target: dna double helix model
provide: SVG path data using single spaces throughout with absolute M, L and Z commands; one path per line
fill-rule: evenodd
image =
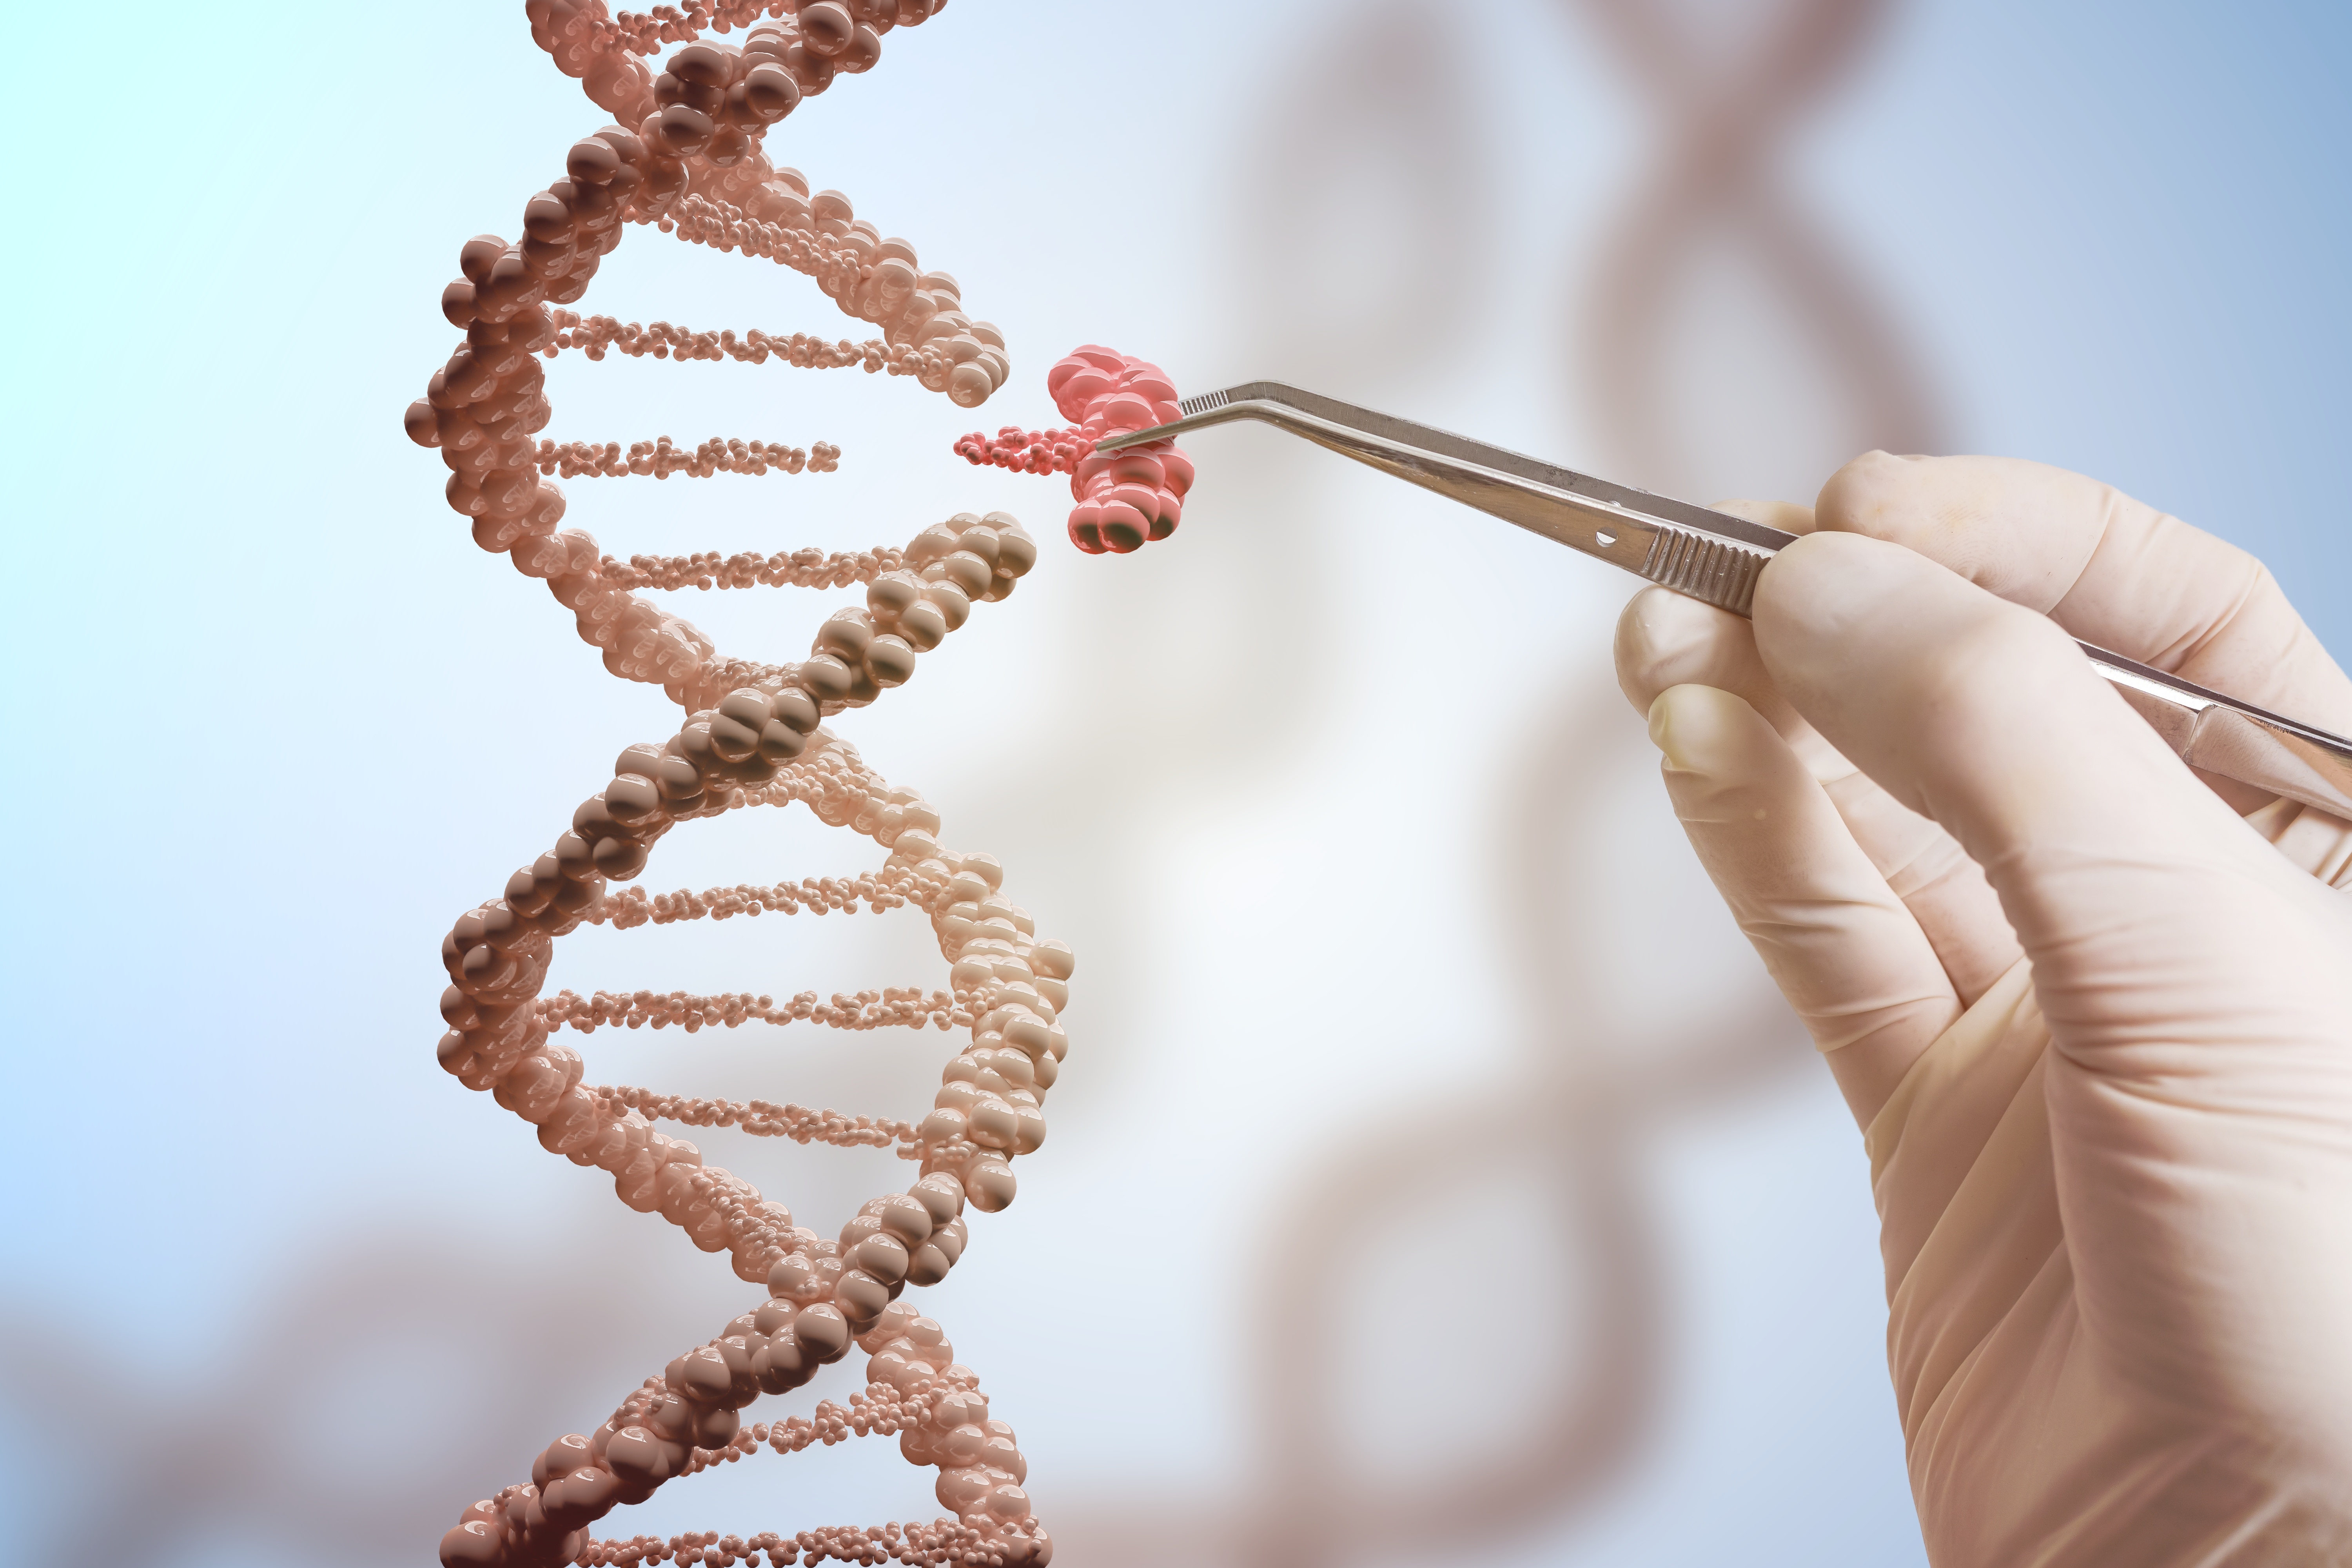
M 614 676 L 660 686 L 687 715 L 673 737 L 627 747 L 550 848 L 445 938 L 440 1066 L 530 1124 L 546 1151 L 609 1174 L 623 1203 L 675 1225 L 765 1296 L 622 1399 L 601 1427 L 551 1441 L 522 1480 L 466 1508 L 439 1546 L 448 1568 L 657 1562 L 1045 1564 L 1053 1543 L 1033 1514 L 1016 1436 L 937 1324 L 902 1297 L 947 1278 L 970 1241 L 970 1211 L 1000 1212 L 1017 1190 L 1012 1162 L 1045 1142 L 1044 1100 L 1062 1070 L 1073 954 L 1009 899 L 995 858 L 947 847 L 936 808 L 880 775 L 824 722 L 898 686 L 982 604 L 1001 603 L 1037 560 L 1037 543 L 1010 514 L 959 515 L 920 530 L 902 549 L 614 558 L 562 522 L 565 498 L 551 479 L 832 473 L 840 449 L 719 437 L 694 446 L 538 440 L 551 416 L 541 363 L 566 353 L 884 372 L 974 408 L 1003 385 L 1010 367 L 1002 333 L 964 313 L 955 280 L 762 152 L 765 132 L 842 77 L 872 68 L 886 33 L 922 24 L 945 0 L 706 0 L 612 16 L 600 0 L 528 0 L 532 37 L 614 121 L 572 145 L 560 177 L 525 203 L 519 241 L 486 235 L 466 242 L 441 310 L 466 336 L 405 416 L 408 434 L 447 464 L 446 499 L 481 545 L 546 584 Z M 630 928 L 756 913 L 909 909 L 929 917 L 950 982 L 832 996 L 543 992 L 554 942 L 585 924 Z M 933 1107 L 917 1121 L 591 1083 L 563 1029 L 734 1026 L 746 1023 L 961 1031 Z M 613 1509 L 714 1465 L 867 1435 L 895 1436 L 907 1461 L 938 1468 L 939 1521 L 730 1536 L 593 1538 L 588 1528 Z M 1171 445 L 1097 459 L 1092 439 L 1174 417 L 1175 391 L 1156 366 L 1090 347 L 1055 365 L 1047 384 L 1070 427 L 960 442 L 969 460 L 1073 477 L 1072 539 L 1087 551 L 1130 550 L 1173 529 L 1192 470 Z M 878 334 L 861 342 L 627 323 L 570 310 L 632 225 L 799 271 Z M 680 822 L 793 804 L 874 840 L 887 858 L 870 874 L 655 895 L 632 887 L 661 837 Z M 894 1150 L 919 1173 L 824 1236 L 657 1123 Z M 720 656 L 707 637 L 635 590 L 856 585 L 866 599 L 823 622 L 807 659 L 782 668 Z M 804 1416 L 746 1425 L 739 1413 L 759 1396 L 793 1391 L 855 1349 L 868 1356 L 865 1391 Z
M 1588 16 L 1624 68 L 1623 79 L 1659 110 L 1666 143 L 1649 178 L 1640 184 L 1599 259 L 1585 322 L 1591 346 L 1585 369 L 1606 439 L 1647 482 L 1669 485 L 1694 457 L 1675 420 L 1664 369 L 1685 264 L 1712 229 L 1734 244 L 1788 309 L 1850 404 L 1844 422 L 1859 440 L 1898 451 L 1927 451 L 1941 423 L 1932 396 L 1900 333 L 1863 278 L 1791 191 L 1780 163 L 1802 117 L 1831 93 L 1894 7 L 1891 0 L 1790 0 L 1754 10 L 1739 49 L 1727 57 L 1709 47 L 1713 30 L 1692 26 L 1673 8 L 1628 0 L 1570 0 L 1570 8 Z

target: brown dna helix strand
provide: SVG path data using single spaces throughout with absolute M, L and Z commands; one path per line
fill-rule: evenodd
M 1669 484 L 1691 455 L 1673 440 L 1678 427 L 1660 353 L 1671 324 L 1678 268 L 1711 225 L 1725 225 L 1758 261 L 1850 395 L 1861 442 L 1896 451 L 1928 451 L 1939 421 L 1924 379 L 1862 276 L 1847 263 L 1790 192 L 1779 166 L 1782 149 L 1806 110 L 1816 108 L 1853 64 L 1894 0 L 1786 0 L 1754 11 L 1755 23 L 1739 49 L 1715 59 L 1704 29 L 1676 16 L 1680 8 L 1627 0 L 1572 0 L 1616 51 L 1629 79 L 1658 107 L 1667 145 L 1651 178 L 1641 186 L 1595 270 L 1588 365 L 1594 405 L 1612 443 L 1646 483 Z
M 1629 774 L 1655 778 L 1655 756 L 1592 648 L 1556 688 L 1537 687 L 1487 858 L 1505 920 L 1504 977 L 1526 1020 L 1524 1050 L 1495 1073 L 1360 1106 L 1288 1186 L 1255 1194 L 1271 1237 L 1251 1293 L 1253 1364 L 1244 1384 L 1264 1453 L 1223 1529 L 1251 1568 L 1322 1568 L 1359 1561 L 1527 1559 L 1540 1530 L 1555 1542 L 1626 1498 L 1620 1487 L 1674 1418 L 1678 1299 L 1658 1169 L 1667 1141 L 1696 1116 L 1755 1102 L 1814 1057 L 1761 974 L 1718 1003 L 1658 1005 L 1614 966 L 1621 919 L 1605 840 L 1623 829 L 1612 792 Z M 1588 384 L 1609 447 L 1636 482 L 1676 490 L 1685 483 L 1696 428 L 1663 353 L 1693 305 L 1675 265 L 1718 223 L 1749 246 L 1826 366 L 1839 401 L 1813 422 L 1826 458 L 1837 461 L 1874 442 L 1897 450 L 1938 450 L 1932 387 L 1856 274 L 1788 193 L 1778 165 L 1790 129 L 1835 87 L 1893 0 L 1793 0 L 1733 8 L 1576 0 L 1657 115 L 1664 145 L 1601 245 L 1583 337 L 1561 366 Z M 1271 290 L 1247 341 L 1289 340 L 1303 362 L 1343 365 L 1359 377 L 1441 372 L 1455 312 L 1476 300 L 1452 284 L 1463 237 L 1488 226 L 1487 161 L 1467 103 L 1481 83 L 1456 38 L 1430 33 L 1425 6 L 1391 2 L 1356 9 L 1345 32 L 1301 48 L 1244 141 L 1265 151 L 1237 191 L 1262 250 L 1294 257 L 1318 242 L 1383 257 L 1392 281 L 1380 311 L 1424 328 L 1380 341 L 1381 363 L 1356 368 L 1360 310 L 1318 318 L 1288 292 Z M 1551 1258 L 1582 1293 L 1575 1310 L 1546 1313 L 1499 1293 L 1480 1322 L 1476 1436 L 1425 1438 L 1402 1462 L 1370 1448 L 1349 1390 L 1365 1373 L 1348 1355 L 1349 1263 L 1395 1241 L 1407 1204 L 1490 1204 L 1506 1181 L 1543 1199 L 1507 1277 L 1541 1279 Z M 1447 226 L 1360 231 L 1300 194 L 1375 188 L 1384 180 L 1402 205 L 1419 189 L 1448 192 Z M 1087 1521 L 1067 1506 L 1058 1515 L 1073 1545 L 1151 1535 L 1127 1508 Z M 1192 1561 L 1171 1519 L 1167 1551 L 1129 1552 L 1133 1568 Z M 1382 1386 L 1387 1411 L 1402 1396 L 1402 1378 Z M 1360 200 L 1368 225 L 1392 209 Z
M 562 523 L 564 498 L 549 476 L 828 470 L 839 451 L 719 440 L 695 449 L 536 441 L 550 417 L 541 362 L 570 350 L 887 372 L 976 407 L 1008 372 L 1002 335 L 965 315 L 951 276 L 920 270 L 912 247 L 855 217 L 848 199 L 767 162 L 761 138 L 805 98 L 875 64 L 884 33 L 926 20 L 940 0 L 719 0 L 612 17 L 600 1 L 529 0 L 532 36 L 615 121 L 572 147 L 562 177 L 526 202 L 521 241 L 468 240 L 441 305 L 466 337 L 406 414 L 408 433 L 448 464 L 447 499 L 482 545 L 547 585 L 614 675 L 660 685 L 687 714 L 676 735 L 620 752 L 611 782 L 579 806 L 551 848 L 455 924 L 444 943 L 442 1067 L 533 1126 L 544 1149 L 611 1175 L 622 1202 L 674 1224 L 766 1294 L 628 1394 L 592 1433 L 559 1436 L 530 1463 L 530 1477 L 467 1507 L 439 1545 L 447 1566 L 825 1561 L 1044 1565 L 1053 1544 L 1031 1513 L 1016 1438 L 939 1327 L 900 1297 L 947 1277 L 969 1242 L 969 1208 L 995 1213 L 1015 1195 L 1012 1160 L 1043 1143 L 1042 1101 L 1061 1070 L 1072 954 L 1006 898 L 997 861 L 945 847 L 938 811 L 877 773 L 823 722 L 897 686 L 982 603 L 1002 601 L 1036 560 L 1036 544 L 1012 516 L 963 514 L 923 529 L 902 549 L 614 559 Z M 929 916 L 949 983 L 835 996 L 541 992 L 556 940 L 587 923 L 623 928 L 751 913 L 906 909 Z M 916 1122 L 772 1102 L 687 1100 L 633 1086 L 592 1086 L 561 1028 L 736 1026 L 750 1022 L 963 1031 L 932 1108 Z M 954 1517 L 880 1527 L 592 1540 L 589 1525 L 672 1479 L 772 1447 L 780 1454 L 867 1434 L 896 1436 L 908 1461 L 938 1468 L 937 1496 Z M 567 311 L 632 223 L 803 272 L 881 336 L 864 344 L 620 323 Z M 876 841 L 887 858 L 860 877 L 651 895 L 626 888 L 677 823 L 795 803 Z M 920 1173 L 824 1236 L 656 1121 L 852 1146 L 892 1147 Z M 706 637 L 631 590 L 855 585 L 866 600 L 824 621 L 807 660 L 780 667 L 720 657 Z M 805 1415 L 745 1425 L 738 1413 L 760 1395 L 796 1389 L 855 1347 L 868 1355 L 865 1391 Z M 636 57 L 680 43 L 656 74 Z M 740 47 L 700 38 L 748 27 Z

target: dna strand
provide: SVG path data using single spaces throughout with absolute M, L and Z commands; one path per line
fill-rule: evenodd
M 1734 57 L 1712 62 L 1700 30 L 1676 21 L 1675 8 L 1630 0 L 1573 0 L 1617 52 L 1633 84 L 1652 98 L 1667 132 L 1666 150 L 1602 253 L 1590 296 L 1586 374 L 1607 437 L 1633 471 L 1659 485 L 1678 484 L 1692 458 L 1672 439 L 1677 423 L 1664 379 L 1678 258 L 1696 248 L 1709 222 L 1724 222 L 1830 360 L 1833 373 L 1855 395 L 1852 414 L 1862 442 L 1836 455 L 1839 460 L 1871 444 L 1903 452 L 1927 450 L 1939 422 L 1931 399 L 1895 327 L 1866 286 L 1787 189 L 1777 159 L 1799 118 L 1838 85 L 1890 8 L 1890 0 L 1790 0 L 1755 12 L 1757 31 Z
M 611 16 L 601 0 L 527 0 L 533 38 L 615 121 L 572 145 L 560 178 L 525 204 L 521 240 L 470 239 L 441 308 L 466 337 L 406 414 L 408 434 L 446 459 L 448 505 L 471 520 L 475 542 L 547 585 L 614 676 L 660 686 L 687 713 L 675 736 L 621 751 L 610 783 L 580 805 L 552 847 L 456 923 L 444 942 L 442 1068 L 535 1127 L 544 1149 L 612 1175 L 623 1203 L 676 1226 L 767 1295 L 628 1394 L 593 1433 L 557 1436 L 520 1481 L 467 1507 L 439 1546 L 445 1565 L 876 1561 L 1044 1565 L 1053 1544 L 1032 1513 L 1016 1440 L 938 1325 L 899 1298 L 946 1278 L 969 1241 L 968 1207 L 996 1213 L 1016 1194 L 1011 1162 L 1044 1142 L 1043 1100 L 1061 1070 L 1072 954 L 1006 897 L 996 860 L 945 846 L 938 810 L 876 772 L 823 722 L 896 688 L 982 604 L 1002 601 L 1036 561 L 1036 544 L 1009 514 L 961 515 L 922 530 L 902 549 L 614 558 L 562 521 L 565 500 L 551 478 L 831 472 L 839 449 L 719 438 L 697 446 L 534 441 L 551 417 L 541 362 L 568 352 L 887 372 L 971 408 L 1002 385 L 1009 367 L 1001 333 L 965 314 L 952 277 L 919 269 L 915 250 L 764 155 L 763 135 L 808 97 L 876 64 L 883 34 L 925 21 L 943 0 L 707 0 Z M 554 941 L 589 923 L 621 929 L 763 912 L 911 909 L 929 916 L 950 984 L 834 996 L 543 992 Z M 746 1022 L 966 1031 L 920 1123 L 761 1100 L 701 1100 L 586 1081 L 582 1056 L 555 1038 L 562 1028 L 737 1026 Z M 669 1481 L 770 1447 L 780 1454 L 864 1435 L 896 1436 L 908 1462 L 938 1468 L 937 1497 L 956 1517 L 878 1527 L 592 1540 L 587 1526 Z M 880 334 L 859 343 L 622 322 L 570 311 L 631 224 L 792 268 Z M 631 882 L 676 825 L 793 803 L 885 849 L 881 869 L 857 876 L 649 895 Z M 833 1237 L 821 1235 L 657 1121 L 895 1152 L 920 1167 L 912 1185 L 869 1200 Z M 634 589 L 865 586 L 866 600 L 824 621 L 807 660 L 782 667 L 722 657 L 701 633 Z M 739 1412 L 759 1395 L 794 1390 L 855 1347 L 868 1354 L 865 1392 L 804 1416 L 744 1426 Z M 641 58 L 676 44 L 657 74 Z M 701 39 L 741 28 L 740 46 Z

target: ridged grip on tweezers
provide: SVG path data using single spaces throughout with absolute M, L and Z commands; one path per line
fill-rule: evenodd
M 1654 583 L 1744 616 L 1750 616 L 1757 581 L 1771 555 L 1737 542 L 1663 525 L 1654 532 L 1649 551 L 1638 572 Z
M 1749 616 L 1762 568 L 1795 536 L 1749 521 L 1618 485 L 1474 440 L 1271 382 L 1250 382 L 1183 399 L 1179 421 L 1106 440 L 1096 449 L 1108 450 L 1238 418 L 1262 419 L 1359 461 L 1727 611 Z M 2083 652 L 2186 762 L 2207 772 L 2230 777 L 2352 820 L 2352 740 L 2299 722 L 2084 643 Z

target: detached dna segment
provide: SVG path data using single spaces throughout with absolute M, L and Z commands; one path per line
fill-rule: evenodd
M 486 235 L 466 242 L 441 309 L 466 337 L 405 416 L 408 433 L 448 465 L 447 499 L 481 545 L 546 584 L 614 676 L 660 685 L 686 713 L 675 735 L 620 751 L 611 781 L 580 805 L 549 850 L 456 923 L 444 942 L 442 1068 L 534 1127 L 544 1149 L 609 1174 L 623 1203 L 667 1220 L 766 1294 L 625 1396 L 593 1432 L 556 1436 L 519 1482 L 467 1507 L 439 1545 L 448 1568 L 692 1562 L 1046 1564 L 1053 1544 L 1032 1513 L 1016 1440 L 938 1325 L 900 1297 L 946 1278 L 969 1243 L 970 1213 L 1001 1211 L 1016 1193 L 1011 1161 L 1045 1141 L 1042 1104 L 1066 1058 L 1070 949 L 1039 936 L 991 857 L 948 848 L 937 810 L 875 772 L 824 722 L 901 684 L 980 605 L 1003 601 L 1036 560 L 1036 543 L 1009 514 L 961 515 L 921 530 L 901 549 L 614 559 L 562 521 L 565 499 L 551 478 L 826 472 L 840 454 L 826 444 L 540 441 L 550 416 L 541 362 L 570 351 L 887 373 L 975 408 L 1002 384 L 1010 367 L 1000 333 L 966 315 L 952 279 L 762 152 L 763 133 L 836 79 L 872 68 L 886 33 L 925 21 L 944 0 L 707 0 L 611 16 L 601 0 L 528 0 L 532 37 L 614 121 L 572 146 L 562 176 L 525 203 L 519 241 Z M 542 992 L 555 941 L 587 923 L 627 928 L 753 912 L 910 908 L 930 919 L 950 984 L 835 996 Z M 959 1031 L 934 1106 L 917 1123 L 761 1100 L 702 1100 L 585 1081 L 583 1058 L 556 1037 L 611 1026 L 733 1026 L 747 1021 Z M 895 1436 L 908 1461 L 938 1468 L 937 1495 L 952 1518 L 876 1527 L 598 1540 L 588 1528 L 612 1510 L 712 1465 L 870 1434 Z M 632 224 L 802 272 L 878 334 L 862 342 L 626 323 L 569 310 Z M 793 803 L 874 840 L 887 858 L 865 876 L 649 895 L 629 883 L 677 823 Z M 919 1169 L 910 1186 L 873 1198 L 833 1235 L 813 1229 L 658 1122 L 896 1151 Z M 720 656 L 700 631 L 633 590 L 859 585 L 866 600 L 824 620 L 805 661 L 780 667 Z M 865 1392 L 802 1417 L 746 1425 L 738 1414 L 760 1395 L 793 1390 L 854 1348 L 867 1355 Z M 656 72 L 642 58 L 677 44 Z M 700 38 L 743 29 L 740 46 Z

